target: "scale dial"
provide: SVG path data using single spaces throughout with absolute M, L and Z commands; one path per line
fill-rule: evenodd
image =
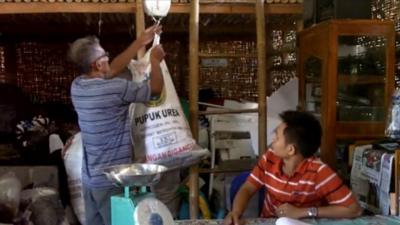
M 145 11 L 149 16 L 160 17 L 164 17 L 168 14 L 171 4 L 171 0 L 144 0 L 144 7 Z

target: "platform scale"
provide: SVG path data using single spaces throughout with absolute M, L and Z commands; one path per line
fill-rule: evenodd
M 164 204 L 155 198 L 153 193 L 147 192 L 147 186 L 157 183 L 160 178 L 162 173 L 167 171 L 167 167 L 154 164 L 126 164 L 107 168 L 104 172 L 109 180 L 118 186 L 124 187 L 124 193 L 117 195 L 111 197 L 111 225 L 169 225 L 174 224 L 172 215 Z M 136 191 L 131 191 L 131 187 L 135 187 L 140 188 Z

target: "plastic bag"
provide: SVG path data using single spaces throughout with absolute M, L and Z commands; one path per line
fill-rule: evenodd
M 34 224 L 41 225 L 61 225 L 65 220 L 65 216 L 64 209 L 59 198 L 58 192 L 55 189 L 46 187 L 39 187 L 41 188 L 36 188 L 25 190 L 21 193 L 21 201 L 28 205 L 27 209 L 31 212 L 30 219 Z
M 14 217 L 17 215 L 20 201 L 21 183 L 13 172 L 8 172 L 0 177 L 0 223 L 11 223 Z
M 398 88 L 394 93 L 392 97 L 392 104 L 389 110 L 388 115 L 387 123 L 385 131 L 385 135 L 390 138 L 396 139 L 400 139 L 400 91 Z

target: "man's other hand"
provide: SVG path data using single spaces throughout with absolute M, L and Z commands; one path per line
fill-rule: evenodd
M 163 47 L 162 49 L 162 45 L 156 45 L 156 47 L 155 45 L 151 51 L 150 60 L 151 62 L 155 62 L 160 63 L 165 56 L 165 53 Z

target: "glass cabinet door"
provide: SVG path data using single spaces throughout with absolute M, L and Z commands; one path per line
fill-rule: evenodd
M 337 93 L 336 97 L 337 115 L 337 121 L 383 121 L 385 117 L 385 100 L 386 64 L 385 53 L 386 39 L 382 37 L 352 36 L 338 36 L 337 84 Z
M 305 86 L 305 93 L 304 91 L 305 97 L 305 110 L 312 113 L 320 119 L 321 113 L 321 102 L 322 90 L 321 86 L 322 68 L 322 60 L 314 56 L 309 56 L 306 60 L 304 64 Z

